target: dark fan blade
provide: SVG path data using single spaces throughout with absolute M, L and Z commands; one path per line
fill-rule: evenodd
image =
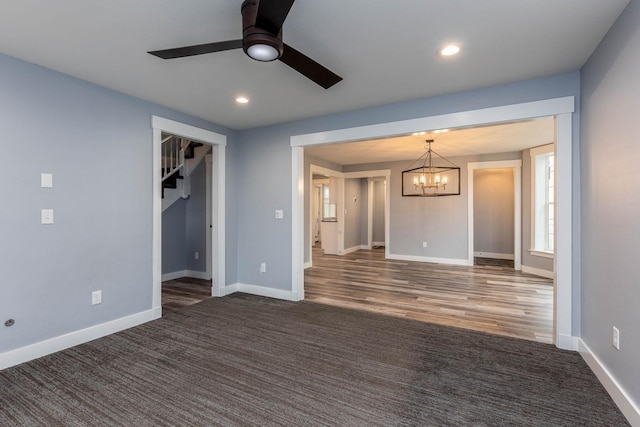
M 148 53 L 163 59 L 171 59 L 204 54 L 228 50 L 240 48 L 242 47 L 242 40 L 228 40 L 230 41 L 217 42 L 183 47 L 154 51 L 149 51 Z
M 287 65 L 305 76 L 324 88 L 327 89 L 342 80 L 342 78 L 331 71 L 310 58 L 291 47 L 285 44 L 282 56 L 279 59 Z
M 255 24 L 256 27 L 267 31 L 275 35 L 278 34 L 295 0 L 260 0 L 256 17 Z

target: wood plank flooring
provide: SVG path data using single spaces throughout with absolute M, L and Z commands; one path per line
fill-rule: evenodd
M 211 280 L 207 280 L 186 277 L 178 279 L 162 282 L 162 300 L 163 314 L 166 314 L 167 312 L 198 303 L 211 298 Z
M 370 311 L 427 322 L 481 331 L 552 344 L 553 304 L 553 285 L 552 280 L 515 271 L 511 268 L 487 265 L 468 267 L 384 259 L 384 249 L 362 250 L 342 256 L 324 255 L 320 247 L 313 247 L 313 267 L 305 269 L 305 299 L 313 302 Z

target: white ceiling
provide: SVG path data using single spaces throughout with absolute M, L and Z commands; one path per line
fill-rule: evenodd
M 441 156 L 447 158 L 461 156 L 519 151 L 534 147 L 555 142 L 555 130 L 554 119 L 550 117 L 535 120 L 472 128 L 454 129 L 442 131 L 428 132 L 424 134 L 412 135 L 369 141 L 362 141 L 306 147 L 304 153 L 342 165 L 348 165 L 374 163 L 405 160 L 416 160 L 426 152 L 426 139 L 433 139 L 432 150 Z
M 344 80 L 328 90 L 324 90 L 280 62 L 262 63 L 251 60 L 239 50 L 165 61 L 145 53 L 152 50 L 241 38 L 240 0 L 18 0 L 0 0 L 0 52 L 151 101 L 236 129 L 244 129 L 411 99 L 457 92 L 498 84 L 577 70 L 582 66 L 627 4 L 629 0 L 398 0 L 298 0 L 293 6 L 283 28 L 284 41 L 342 76 Z M 455 59 L 436 56 L 436 49 L 449 42 L 461 44 L 463 51 Z M 236 105 L 233 100 L 240 93 L 252 99 L 249 105 Z

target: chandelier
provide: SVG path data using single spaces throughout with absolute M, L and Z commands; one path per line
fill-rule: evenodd
M 433 139 L 427 139 L 425 148 L 427 151 L 419 158 L 412 163 L 407 169 L 402 172 L 403 190 L 402 196 L 424 196 L 422 197 L 456 195 L 460 195 L 460 168 L 453 163 L 438 154 L 432 150 L 431 145 L 434 141 Z M 434 165 L 434 155 L 436 157 L 449 164 L 438 166 Z M 417 164 L 421 164 L 420 166 L 411 168 Z

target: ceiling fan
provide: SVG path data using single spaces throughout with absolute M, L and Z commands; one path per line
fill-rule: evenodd
M 278 59 L 287 65 L 324 88 L 328 89 L 343 79 L 320 64 L 286 44 L 282 40 L 282 26 L 295 0 L 246 0 L 242 2 L 241 10 L 243 25 L 243 39 L 232 40 L 147 52 L 163 59 L 172 59 L 242 48 L 247 55 L 253 59 L 266 62 Z

